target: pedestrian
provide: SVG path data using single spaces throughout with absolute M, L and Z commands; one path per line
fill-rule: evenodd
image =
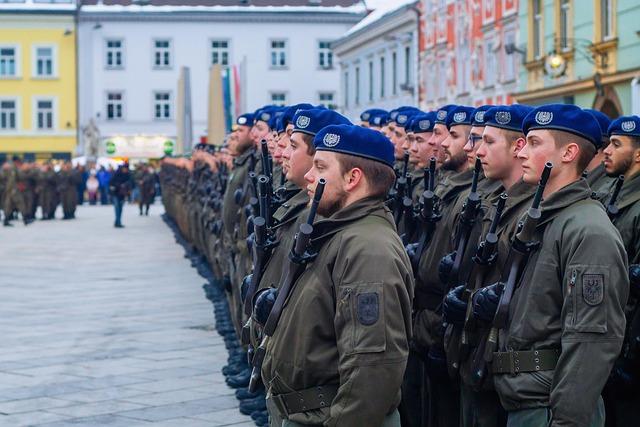
M 155 196 L 155 184 L 156 180 L 155 175 L 146 164 L 141 164 L 136 177 L 136 183 L 139 191 L 138 200 L 139 210 L 140 216 L 144 215 L 148 216 L 150 207 L 154 200 Z
M 109 181 L 109 188 L 112 201 L 115 211 L 115 219 L 114 228 L 125 228 L 121 220 L 124 204 L 131 192 L 131 179 L 129 171 L 129 165 L 126 163 L 120 165 Z
M 96 177 L 97 173 L 95 169 L 91 169 L 89 176 L 86 183 L 86 187 L 90 205 L 96 205 L 97 203 L 98 194 L 100 186 L 97 176 Z

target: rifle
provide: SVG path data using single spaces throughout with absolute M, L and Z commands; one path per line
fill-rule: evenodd
M 404 191 L 407 183 L 406 179 L 408 171 L 409 152 L 405 151 L 403 159 L 403 168 L 395 173 L 399 174 L 393 188 L 389 192 L 387 201 L 391 206 L 396 227 L 399 223 L 402 212 L 402 200 L 404 196 Z
M 468 353 L 469 343 L 469 335 L 473 327 L 471 296 L 475 286 L 471 283 L 472 277 L 477 279 L 481 276 L 481 271 L 486 270 L 494 264 L 497 257 L 497 246 L 498 240 L 497 229 L 501 219 L 506 203 L 507 197 L 507 193 L 502 193 L 497 202 L 495 214 L 488 231 L 483 240 L 479 243 L 475 254 L 472 258 L 473 264 L 464 283 L 465 287 L 462 296 L 462 300 L 467 302 L 467 310 L 465 318 L 464 326 L 461 328 L 453 326 L 451 342 L 453 343 L 453 347 L 448 358 L 450 370 L 458 370 L 460 360 L 465 359 Z
M 318 206 L 322 196 L 326 183 L 325 179 L 320 179 L 316 188 L 312 204 L 306 222 L 301 224 L 295 237 L 292 249 L 289 255 L 289 262 L 284 268 L 275 302 L 268 317 L 263 329 L 263 337 L 259 346 L 256 350 L 252 362 L 253 366 L 249 386 L 251 392 L 255 391 L 261 376 L 261 369 L 266 353 L 266 348 L 270 338 L 274 333 L 282 314 L 285 303 L 292 291 L 297 280 L 304 270 L 307 263 L 313 260 L 317 254 L 307 252 L 307 250 L 313 230 L 313 226 Z
M 416 250 L 411 258 L 411 263 L 415 277 L 418 273 L 419 262 L 425 249 L 427 248 L 433 235 L 437 223 L 441 218 L 437 202 L 438 200 L 434 192 L 435 186 L 436 160 L 434 156 L 430 160 L 430 165 L 428 169 L 425 169 L 425 190 L 421 197 L 421 207 L 419 217 L 422 227 Z
M 619 211 L 618 207 L 616 205 L 617 200 L 625 179 L 624 175 L 620 175 L 616 180 L 615 186 L 613 191 L 612 196 L 608 203 L 606 208 L 607 214 L 611 220 L 618 215 Z
M 261 139 L 261 159 L 262 163 L 263 173 L 265 175 L 270 179 L 272 179 L 273 173 L 272 169 L 272 165 L 268 149 L 268 145 L 266 139 Z
M 407 244 L 412 235 L 415 233 L 415 216 L 413 206 L 412 191 L 413 193 L 413 183 L 411 175 L 407 175 L 406 178 L 407 184 L 405 193 L 402 199 L 402 214 L 401 218 L 404 218 L 404 228 L 402 236 L 404 244 Z
M 477 188 L 482 165 L 480 159 L 476 157 L 470 193 L 463 207 L 459 221 L 459 227 L 455 241 L 455 256 L 452 268 L 448 276 L 448 281 L 445 294 L 451 289 L 458 284 L 460 271 L 464 257 L 469 241 L 470 235 L 472 231 L 478 215 L 481 201 Z
M 518 231 L 514 237 L 503 269 L 501 281 L 504 285 L 493 321 L 492 327 L 486 340 L 481 341 L 479 354 L 484 354 L 483 360 L 476 360 L 482 366 L 478 366 L 474 361 L 474 380 L 478 382 L 483 381 L 487 373 L 486 363 L 490 363 L 493 358 L 493 352 L 497 349 L 498 331 L 506 326 L 509 313 L 509 307 L 515 290 L 531 253 L 539 247 L 539 242 L 535 240 L 535 230 L 541 218 L 540 204 L 553 164 L 547 162 L 543 171 L 531 205 L 524 220 L 518 224 Z

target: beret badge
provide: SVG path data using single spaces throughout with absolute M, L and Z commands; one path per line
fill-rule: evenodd
M 636 128 L 636 123 L 633 121 L 625 121 L 621 123 L 621 129 L 626 132 L 631 132 L 635 130 Z
M 420 122 L 419 120 L 418 126 L 420 130 L 425 130 L 429 129 L 430 125 L 430 120 L 421 120 Z
M 543 126 L 549 124 L 553 119 L 553 114 L 552 112 L 544 111 L 540 111 L 536 113 L 535 118 L 536 123 Z
M 459 123 L 463 122 L 466 118 L 466 112 L 458 112 L 454 114 L 453 120 L 454 122 Z
M 300 115 L 296 121 L 296 127 L 302 129 L 303 129 L 309 126 L 310 122 L 310 118 L 308 116 L 304 116 Z
M 396 121 L 395 120 L 399 113 L 396 111 L 394 111 L 390 113 L 390 118 L 392 121 Z
M 245 125 L 247 122 L 247 118 L 245 117 L 240 117 L 237 119 L 237 123 L 240 125 Z
M 407 115 L 401 114 L 400 113 L 397 117 L 397 123 L 402 124 L 406 123 L 408 118 Z
M 485 111 L 477 111 L 475 115 L 475 121 L 480 123 L 484 123 L 484 121 Z
M 370 117 L 370 113 L 363 113 L 361 118 L 365 121 L 369 119 Z
M 323 144 L 328 147 L 332 147 L 336 146 L 339 142 L 340 140 L 340 136 L 336 134 L 332 133 L 328 133 L 324 136 L 323 140 Z
M 495 119 L 498 124 L 504 125 L 508 124 L 511 120 L 511 116 L 510 112 L 506 111 L 501 111 L 496 113 Z
M 269 113 L 262 113 L 260 119 L 261 121 L 265 121 L 266 122 L 270 120 L 271 116 Z
M 447 113 L 447 111 L 445 110 L 439 110 L 437 114 L 437 119 L 441 121 L 446 119 Z
M 381 124 L 381 117 L 375 117 L 374 120 L 374 124 L 378 126 Z

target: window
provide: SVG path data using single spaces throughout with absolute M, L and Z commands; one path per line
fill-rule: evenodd
M 41 46 L 36 46 L 34 50 L 35 50 L 35 65 L 34 69 L 36 77 L 53 77 L 55 73 L 54 68 L 54 51 L 53 47 Z
M 374 75 L 373 77 L 374 71 L 374 66 L 373 61 L 369 61 L 368 65 L 369 71 L 369 97 L 368 95 L 369 102 L 372 102 L 374 98 Z
M 117 69 L 124 67 L 123 48 L 123 40 L 106 40 L 106 68 Z
M 319 56 L 319 67 L 323 69 L 331 69 L 333 66 L 333 53 L 330 48 L 330 42 L 323 42 L 319 42 L 318 54 Z
M 349 72 L 345 70 L 344 75 L 344 104 L 345 108 L 349 108 L 349 87 L 350 89 L 349 82 Z
M 392 93 L 393 95 L 397 95 L 397 53 L 393 51 L 392 56 Z
M 447 60 L 444 58 L 442 58 L 439 63 L 439 73 L 438 71 L 439 79 L 439 83 L 437 84 L 437 88 L 438 98 L 446 98 L 446 93 L 448 78 Z
M 405 58 L 405 84 L 407 85 L 411 85 L 412 68 L 411 53 L 411 49 L 408 45 L 404 50 Z
M 213 40 L 211 43 L 211 64 L 213 65 L 218 64 L 222 66 L 229 66 L 229 42 L 224 40 Z
M 607 40 L 614 37 L 613 26 L 614 13 L 613 6 L 613 0 L 600 0 L 600 8 L 601 30 L 601 40 Z
M 360 104 L 360 68 L 356 66 L 355 71 L 355 104 L 358 105 Z
M 385 96 L 385 87 L 386 83 L 385 74 L 385 58 L 381 56 L 380 61 L 380 98 L 384 98 Z
M 570 47 L 569 39 L 570 17 L 570 0 L 560 0 L 559 21 L 560 45 L 560 49 L 564 51 L 568 50 Z
M 54 104 L 53 100 L 49 99 L 37 99 L 35 105 L 36 103 L 36 126 L 37 130 L 52 130 L 54 127 Z
M 167 120 L 171 119 L 171 93 L 167 91 L 159 91 L 154 93 L 154 119 L 159 120 Z
M 286 40 L 271 40 L 271 68 L 286 68 L 288 64 L 287 65 Z
M 15 100 L 4 99 L 0 99 L 0 130 L 15 130 L 17 121 L 17 108 Z
M 539 59 L 542 57 L 543 31 L 542 24 L 543 14 L 541 0 L 532 0 L 532 49 L 533 59 Z
M 504 81 L 507 82 L 514 81 L 516 77 L 516 56 L 514 52 L 507 54 L 503 48 L 503 52 L 505 52 L 504 59 Z M 505 30 L 504 39 L 504 45 L 514 44 L 515 46 L 516 40 L 515 29 L 510 28 Z
M 13 47 L 0 47 L 0 77 L 8 77 L 17 76 L 17 48 Z
M 164 69 L 171 68 L 171 40 L 155 40 L 154 43 L 153 66 L 157 69 Z
M 494 37 L 490 36 L 489 38 L 485 39 L 485 87 L 491 87 L 495 85 L 496 81 L 496 73 L 497 73 L 495 45 Z
M 107 114 L 107 120 L 119 120 L 123 119 L 123 92 L 107 92 L 107 102 L 106 106 Z
M 275 105 L 281 106 L 285 106 L 287 104 L 286 93 L 282 92 L 272 92 L 271 95 L 271 103 Z
M 426 85 L 426 96 L 428 100 L 434 100 L 436 97 L 436 88 L 435 90 L 436 84 L 436 65 L 434 62 L 430 62 L 427 66 Z
M 320 92 L 318 96 L 318 103 L 329 109 L 334 110 L 336 109 L 336 104 L 335 106 L 334 100 L 335 96 L 333 92 Z

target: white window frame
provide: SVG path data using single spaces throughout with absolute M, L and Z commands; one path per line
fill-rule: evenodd
M 496 0 L 482 0 L 482 7 L 483 11 L 482 16 L 482 21 L 483 25 L 489 24 L 495 22 L 496 8 Z M 486 11 L 490 11 L 490 14 L 487 15 Z
M 123 38 L 113 37 L 105 37 L 104 40 L 104 68 L 108 70 L 124 70 L 126 66 L 125 44 L 125 40 Z M 110 50 L 115 48 L 108 47 L 108 42 L 116 41 L 120 42 L 121 61 L 121 65 L 109 65 L 108 60 L 108 55 Z
M 173 94 L 171 90 L 154 90 L 152 93 L 152 120 L 157 121 L 164 122 L 173 120 L 174 113 L 173 104 Z M 156 108 L 159 102 L 163 106 L 168 103 L 169 107 L 169 117 L 156 117 Z M 169 96 L 167 100 L 157 100 L 156 97 L 159 94 L 168 94 Z M 161 112 L 164 113 L 164 111 Z
M 484 73 L 484 88 L 488 88 L 495 87 L 499 81 L 498 70 L 498 61 L 496 49 L 496 36 L 492 33 L 487 33 L 484 38 L 484 59 L 483 63 Z M 489 66 L 490 62 L 493 64 L 494 69 L 492 74 Z M 490 83 L 488 79 L 490 74 L 492 79 Z M 489 44 L 491 44 L 491 49 L 489 48 Z
M 334 69 L 335 64 L 334 63 L 334 54 L 330 46 L 330 41 L 321 39 L 322 40 L 317 40 L 318 58 L 317 56 L 318 62 L 318 69 L 323 70 L 330 70 Z M 324 55 L 325 60 L 325 65 L 322 65 L 320 60 L 322 55 Z M 320 44 L 325 43 L 329 46 L 325 47 L 321 47 Z M 328 64 L 326 64 L 326 61 L 328 61 Z
M 614 0 L 600 0 L 600 10 L 597 12 L 601 14 L 600 18 L 601 22 L 601 37 L 602 41 L 606 41 L 614 39 L 616 35 L 615 32 L 615 17 L 616 11 L 614 8 Z M 602 8 L 603 1 L 606 2 L 607 16 L 607 20 L 602 14 L 603 6 Z M 608 34 L 604 32 L 606 27 L 609 31 Z
M 502 0 L 502 16 L 505 17 L 515 14 L 518 8 L 517 9 L 518 2 L 513 0 L 512 5 L 513 5 L 511 8 L 507 7 L 507 0 Z
M 124 121 L 126 116 L 126 95 L 124 90 L 105 90 L 104 101 L 105 113 L 104 118 L 105 116 L 105 121 L 112 122 L 117 122 Z M 117 93 L 121 94 L 121 99 L 120 101 L 122 105 L 122 112 L 121 117 L 115 118 L 109 118 L 108 114 L 109 94 L 115 94 Z
M 282 106 L 286 106 L 288 101 L 289 96 L 287 91 L 279 91 L 275 90 L 269 92 L 269 98 L 268 103 L 275 105 Z M 283 101 L 278 100 L 274 100 L 274 95 L 283 95 L 284 97 Z
M 534 60 L 540 60 L 544 55 L 544 0 L 533 0 L 531 21 L 534 28 L 531 29 L 532 45 L 532 55 Z M 535 13 L 535 5 L 538 5 L 540 8 L 537 15 Z M 536 44 L 538 47 L 538 52 L 536 52 Z M 538 28 L 537 31 L 537 39 L 536 36 L 536 27 Z
M 15 74 L 11 75 L 0 75 L 0 80 L 4 80 L 19 79 L 21 78 L 21 53 L 20 46 L 16 44 L 0 44 L 0 49 L 9 48 L 13 48 L 15 53 L 14 59 L 15 61 Z
M 335 110 L 337 109 L 336 98 L 336 92 L 332 91 L 318 91 L 317 96 L 317 101 L 319 105 L 324 105 L 326 108 Z M 325 95 L 330 95 L 331 97 L 331 102 L 326 102 L 328 101 L 321 99 Z
M 0 96 L 0 102 L 5 101 L 13 101 L 15 104 L 15 125 L 16 125 L 14 129 L 4 129 L 0 127 L 0 134 L 13 134 L 17 133 L 20 129 L 21 117 L 21 99 L 16 96 Z
M 518 56 L 515 51 L 510 54 L 506 53 L 505 49 L 500 49 L 503 55 L 504 62 L 501 68 L 503 69 L 503 82 L 507 83 L 516 81 L 518 73 Z M 507 34 L 513 35 L 513 40 L 514 46 L 517 42 L 517 30 L 515 26 L 508 26 L 504 27 L 503 39 L 505 44 L 507 43 Z M 512 76 L 507 75 L 507 63 L 510 63 L 514 72 Z
M 157 70 L 169 70 L 173 68 L 173 42 L 171 38 L 154 38 L 152 41 L 152 69 Z M 159 51 L 161 55 L 161 63 L 164 59 L 163 53 L 168 53 L 168 64 L 156 64 L 156 56 Z M 160 48 L 156 46 L 156 42 L 168 42 L 168 48 L 163 48 L 165 47 Z
M 58 78 L 58 46 L 55 44 L 33 44 L 32 47 L 32 78 L 37 79 L 41 79 L 45 80 L 50 79 L 54 79 Z M 52 63 L 52 75 L 38 75 L 38 60 L 37 51 L 41 48 L 47 48 L 51 49 L 52 55 L 51 59 Z
M 210 38 L 209 41 L 209 65 L 214 65 L 213 59 L 214 53 L 218 53 L 219 59 L 220 60 L 216 63 L 222 67 L 226 67 L 230 66 L 231 62 L 231 43 L 229 39 L 221 38 Z M 214 47 L 212 43 L 219 43 L 222 42 L 227 43 L 225 48 L 218 47 Z M 223 64 L 222 61 L 223 53 L 226 53 L 226 64 Z
M 268 59 L 269 69 L 274 70 L 285 70 L 289 68 L 290 61 L 289 56 L 289 40 L 284 38 L 274 38 L 268 40 Z M 284 52 L 284 65 L 274 65 L 272 61 L 274 49 L 277 49 L 277 52 Z M 271 45 L 275 42 L 284 42 L 284 48 L 275 48 Z
M 40 133 L 53 132 L 58 130 L 57 121 L 58 123 L 58 104 L 57 97 L 53 96 L 33 96 L 32 99 L 32 131 Z M 42 128 L 42 129 L 38 127 L 38 113 L 39 115 L 38 103 L 41 101 L 50 101 L 52 105 L 52 128 Z
M 559 46 L 562 52 L 566 52 L 571 50 L 571 44 L 569 40 L 570 30 L 571 32 L 572 12 L 572 2 L 569 0 L 559 0 L 559 10 L 558 17 L 559 23 L 558 27 L 559 31 L 558 37 L 560 38 Z M 564 37 L 562 35 L 564 29 Z

